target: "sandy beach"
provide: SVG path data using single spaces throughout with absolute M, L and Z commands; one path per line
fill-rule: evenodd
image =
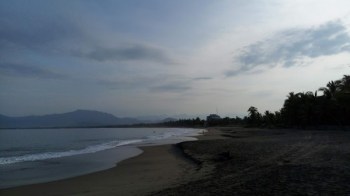
M 194 170 L 195 166 L 192 162 L 183 157 L 179 149 L 171 145 L 162 145 L 160 146 L 154 146 L 142 147 L 143 153 L 140 155 L 121 162 L 115 167 L 107 170 L 68 179 L 45 183 L 24 186 L 2 190 L 0 190 L 0 195 L 144 195 L 151 192 L 161 190 L 174 185 L 187 173 Z
M 184 142 L 178 145 L 187 155 L 198 162 L 201 168 L 212 169 L 209 175 L 197 180 L 152 194 L 153 195 L 208 195 L 350 195 L 350 169 L 349 165 L 350 161 L 350 132 L 335 130 L 289 130 L 265 129 L 223 128 L 223 135 L 229 139 L 200 140 L 195 142 Z
M 342 131 L 277 130 L 263 129 L 247 129 L 236 127 L 211 129 L 203 136 L 198 136 L 199 140 L 183 142 L 176 145 L 167 145 L 143 147 L 144 153 L 136 157 L 123 161 L 111 169 L 65 180 L 0 190 L 0 195 L 182 195 L 301 195 L 350 195 L 350 181 L 350 133 Z

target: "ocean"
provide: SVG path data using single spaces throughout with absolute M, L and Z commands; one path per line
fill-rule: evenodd
M 0 129 L 0 188 L 6 188 L 24 185 L 51 181 L 68 178 L 107 169 L 113 167 L 119 162 L 142 153 L 138 146 L 167 144 L 190 140 L 195 140 L 194 136 L 201 134 L 204 131 L 199 129 L 177 128 L 77 128 L 73 129 Z

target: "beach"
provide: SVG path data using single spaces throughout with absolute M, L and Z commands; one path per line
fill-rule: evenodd
M 348 195 L 350 191 L 349 181 L 350 177 L 350 133 L 342 131 L 321 131 L 270 129 L 249 129 L 237 127 L 212 128 L 196 141 L 188 141 L 173 145 L 147 146 L 141 148 L 144 152 L 140 155 L 121 162 L 115 167 L 107 170 L 68 179 L 53 182 L 30 185 L 0 190 L 0 195 L 328 195 Z
M 195 166 L 192 162 L 183 157 L 179 149 L 171 145 L 163 145 L 159 146 L 150 146 L 141 148 L 144 152 L 139 156 L 122 161 L 115 167 L 107 170 L 72 178 L 51 182 L 24 186 L 2 190 L 0 190 L 0 195 L 143 195 L 170 187 L 176 184 L 185 174 L 193 170 Z
M 200 140 L 195 142 L 184 142 L 179 144 L 180 148 L 190 157 L 198 163 L 201 168 L 205 168 L 210 170 L 210 175 L 204 176 L 200 179 L 152 194 L 153 195 L 189 195 L 293 195 L 350 195 L 350 132 L 339 130 L 307 130 L 236 128 L 232 128 L 221 128 L 222 132 L 221 136 L 224 136 L 229 139 Z
M 164 145 L 148 146 L 138 147 L 144 152 L 140 155 L 120 162 L 113 168 L 80 176 L 51 182 L 28 185 L 4 189 L 0 189 L 0 195 L 145 195 L 171 187 L 178 185 L 179 181 L 183 183 L 191 180 L 198 176 L 197 165 L 191 160 L 185 157 L 179 148 L 172 144 L 166 144 Z M 207 134 L 207 137 L 219 137 L 214 130 L 213 134 Z

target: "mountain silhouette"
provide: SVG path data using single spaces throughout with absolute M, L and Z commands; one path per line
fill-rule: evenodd
M 34 128 L 57 127 L 78 127 L 101 126 L 126 125 L 134 124 L 141 122 L 134 118 L 118 118 L 111 114 L 106 113 L 97 111 L 83 110 L 76 110 L 76 111 L 59 114 L 53 114 L 38 116 L 11 117 L 3 115 L 0 115 L 0 128 Z

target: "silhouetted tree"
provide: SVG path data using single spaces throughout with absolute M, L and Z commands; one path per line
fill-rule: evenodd
M 251 106 L 248 110 L 249 114 L 248 119 L 247 117 L 248 123 L 247 121 L 248 125 L 255 126 L 259 126 L 261 123 L 261 114 L 259 113 L 257 108 L 253 106 Z
M 323 92 L 323 95 L 319 96 L 316 90 L 314 93 L 310 91 L 297 93 L 291 92 L 288 95 L 280 111 L 273 113 L 266 111 L 262 117 L 256 108 L 252 106 L 248 110 L 248 117 L 245 118 L 248 125 L 253 126 L 259 126 L 272 127 L 277 126 L 296 127 L 303 128 L 312 126 L 313 127 L 335 125 L 339 126 L 350 125 L 350 75 L 344 75 L 342 79 L 328 82 L 326 86 L 317 90 Z

